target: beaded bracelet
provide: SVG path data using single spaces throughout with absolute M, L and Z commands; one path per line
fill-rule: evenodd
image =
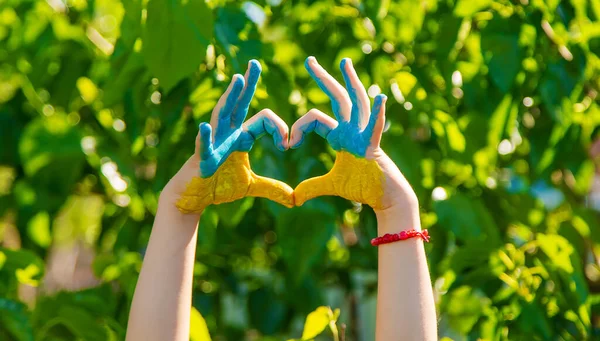
M 376 246 L 394 242 L 404 240 L 415 237 L 418 237 L 422 239 L 426 242 L 429 242 L 430 238 L 429 233 L 428 235 L 428 230 L 419 231 L 413 230 L 408 230 L 393 234 L 389 234 L 389 233 L 371 240 L 371 245 Z

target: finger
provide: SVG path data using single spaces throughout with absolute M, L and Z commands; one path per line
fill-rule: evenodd
M 213 154 L 212 131 L 210 124 L 204 122 L 199 125 L 199 132 L 196 147 L 196 151 L 199 155 L 201 160 L 205 160 L 209 158 Z
M 380 94 L 375 97 L 372 111 L 367 126 L 364 130 L 363 133 L 366 139 L 370 141 L 370 145 L 373 147 L 378 147 L 380 143 L 381 137 L 384 129 L 385 123 L 385 104 L 387 100 L 387 96 Z
M 247 115 L 249 107 L 256 90 L 257 85 L 261 72 L 261 66 L 258 61 L 253 59 L 249 61 L 248 68 L 245 75 L 245 86 L 241 94 L 238 102 L 233 112 L 232 120 L 232 124 L 236 127 L 240 127 L 244 121 Z
M 259 176 L 253 173 L 253 179 L 248 190 L 247 196 L 260 197 L 269 199 L 290 208 L 294 206 L 294 192 L 292 188 L 286 184 L 280 181 L 265 177 Z
M 243 130 L 251 134 L 255 140 L 259 138 L 266 133 L 272 135 L 274 143 L 279 150 L 283 151 L 288 149 L 288 137 L 289 129 L 285 122 L 270 109 L 263 109 L 244 123 Z
M 337 127 L 338 123 L 334 119 L 317 109 L 312 109 L 293 124 L 291 131 L 289 145 L 292 148 L 297 148 L 302 144 L 305 134 L 315 131 L 317 134 L 326 139 L 330 132 Z
M 311 56 L 306 59 L 305 66 L 312 78 L 316 81 L 318 85 L 327 95 L 331 99 L 333 111 L 338 121 L 347 121 L 350 119 L 351 103 L 348 93 L 321 65 L 319 65 L 315 58 Z
M 294 198 L 296 206 L 301 206 L 307 201 L 316 197 L 327 195 L 337 195 L 331 179 L 330 173 L 326 174 L 327 175 L 311 178 L 303 181 L 295 188 L 294 193 Z
M 350 122 L 358 126 L 362 129 L 367 125 L 370 101 L 367 93 L 354 68 L 350 58 L 345 58 L 341 61 L 340 66 L 352 104 Z
M 231 127 L 231 114 L 233 109 L 244 86 L 244 78 L 239 74 L 235 74 L 226 91 L 220 98 L 212 112 L 210 124 L 214 130 L 215 136 L 229 131 Z

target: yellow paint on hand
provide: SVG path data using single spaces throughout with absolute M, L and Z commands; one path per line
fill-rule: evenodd
M 233 152 L 211 177 L 207 178 L 195 177 L 188 183 L 184 192 L 176 203 L 177 208 L 184 213 L 201 213 L 207 205 L 231 202 L 249 196 L 265 197 L 288 207 L 294 207 L 293 192 L 292 188 L 280 181 L 256 175 L 251 169 L 247 152 Z
M 328 195 L 333 195 L 342 197 L 346 199 L 366 204 L 375 209 L 383 209 L 382 199 L 383 197 L 384 174 L 376 161 L 357 157 L 350 153 L 342 151 L 337 153 L 336 159 L 333 167 L 330 172 L 325 175 L 305 180 L 297 186 L 294 193 L 296 204 L 301 205 L 306 201 L 319 196 Z

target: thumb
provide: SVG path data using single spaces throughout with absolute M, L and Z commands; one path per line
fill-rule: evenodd
M 294 192 L 291 187 L 283 182 L 273 179 L 256 175 L 257 174 L 252 173 L 252 180 L 249 186 L 247 196 L 260 197 L 266 198 L 290 208 L 294 206 Z
M 297 206 L 301 206 L 307 201 L 316 197 L 327 195 L 338 195 L 333 185 L 332 176 L 331 172 L 325 175 L 308 179 L 303 181 L 298 185 L 294 191 L 295 202 Z

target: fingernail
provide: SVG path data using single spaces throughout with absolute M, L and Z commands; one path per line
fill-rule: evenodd
M 352 60 L 350 58 L 346 57 L 347 58 L 343 58 L 340 63 L 341 68 L 346 69 L 347 69 L 347 66 L 351 67 L 352 65 Z
M 203 122 L 199 125 L 199 129 L 202 134 L 209 134 L 211 131 L 212 128 L 209 123 Z
M 287 133 L 286 132 L 283 138 L 282 144 L 284 148 L 284 150 L 288 150 L 289 148 L 289 134 Z
M 240 74 L 235 74 L 232 79 L 233 83 L 234 81 L 234 86 L 242 86 L 244 82 L 244 76 L 243 76 Z
M 248 64 L 248 68 L 258 69 L 260 72 L 262 69 L 262 67 L 259 61 L 255 59 L 251 59 Z

